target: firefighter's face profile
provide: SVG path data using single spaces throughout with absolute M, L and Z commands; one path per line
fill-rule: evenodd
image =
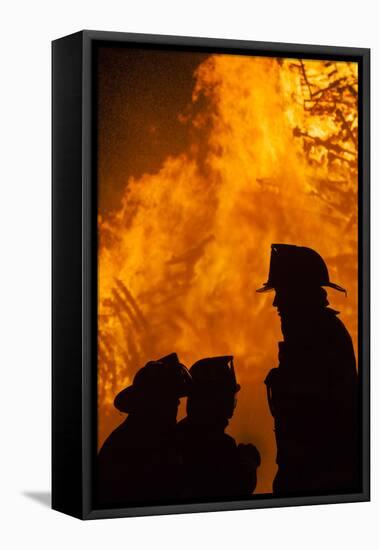
M 285 315 L 298 309 L 301 308 L 302 304 L 301 293 L 299 293 L 298 289 L 290 287 L 282 288 L 278 286 L 275 290 L 275 296 L 272 305 L 277 309 L 279 316 Z
M 145 398 L 133 412 L 136 412 L 143 416 L 153 417 L 156 422 L 176 422 L 177 415 L 180 402 L 176 396 L 163 396 L 157 395 L 151 398 Z
M 189 396 L 187 403 L 187 412 L 189 415 L 204 418 L 212 418 L 219 419 L 220 417 L 229 419 L 232 418 L 237 402 L 237 395 L 233 392 L 226 391 L 222 392 L 216 392 L 193 394 Z

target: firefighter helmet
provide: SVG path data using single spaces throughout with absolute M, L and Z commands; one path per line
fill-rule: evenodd
M 117 394 L 114 400 L 114 405 L 119 411 L 128 413 L 135 409 L 135 404 L 142 401 L 159 398 L 164 399 L 169 397 L 177 399 L 188 395 L 191 385 L 191 376 L 185 366 L 180 363 L 176 353 L 172 353 L 155 361 L 150 361 L 135 374 L 132 384 Z
M 194 363 L 190 369 L 193 385 L 193 390 L 218 391 L 230 391 L 234 393 L 238 392 L 240 390 L 240 386 L 236 381 L 233 360 L 233 356 L 218 356 L 216 357 L 204 358 Z
M 330 287 L 342 292 L 347 292 L 344 288 L 330 281 L 327 267 L 325 262 L 321 256 L 314 250 L 307 247 L 285 244 L 271 244 L 271 255 L 268 281 L 256 292 L 265 292 L 280 287 L 286 287 L 286 286 L 307 288 L 317 286 L 323 286 Z

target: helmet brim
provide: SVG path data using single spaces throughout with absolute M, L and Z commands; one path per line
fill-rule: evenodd
M 337 284 L 330 282 L 323 284 L 318 285 L 332 288 L 340 292 L 347 293 L 346 289 Z M 256 290 L 257 293 L 261 293 L 268 292 L 276 289 L 275 288 L 274 286 L 269 284 L 267 284 L 262 287 Z
M 119 392 L 114 399 L 114 407 L 121 412 L 125 413 L 129 413 L 132 409 L 134 404 L 135 394 L 135 388 L 132 384 Z
M 325 286 L 330 287 L 340 292 L 347 293 L 346 289 L 334 283 L 330 282 L 321 286 Z
M 270 285 L 267 284 L 262 287 L 256 290 L 257 293 L 260 293 L 267 292 L 275 289 L 274 288 L 272 285 Z

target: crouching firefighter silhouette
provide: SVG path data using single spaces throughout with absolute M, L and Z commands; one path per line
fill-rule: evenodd
M 358 383 L 354 352 L 351 339 L 344 325 L 337 316 L 338 312 L 328 307 L 327 292 L 321 287 L 330 287 L 346 293 L 343 288 L 331 282 L 326 265 L 320 255 L 312 249 L 293 245 L 273 244 L 271 248 L 271 257 L 268 281 L 257 292 L 275 290 L 275 298 L 273 302 L 281 319 L 283 341 L 279 343 L 279 367 L 271 370 L 266 379 L 269 406 L 275 422 L 278 470 L 273 486 L 273 492 L 278 495 L 287 494 L 359 491 L 359 456 L 357 390 Z
M 257 480 L 256 471 L 260 463 L 260 455 L 256 448 L 250 444 L 237 446 L 235 440 L 224 432 L 234 411 L 236 403 L 236 394 L 240 388 L 235 376 L 232 356 L 201 359 L 191 367 L 192 385 L 187 402 L 187 417 L 177 424 L 177 442 L 183 458 L 186 474 L 186 484 L 183 496 L 190 499 L 201 500 L 250 496 L 255 489 Z
M 179 361 L 177 355 L 173 353 L 156 361 L 149 362 L 136 373 L 132 385 L 121 391 L 114 400 L 115 408 L 124 413 L 128 413 L 128 417 L 118 428 L 114 430 L 105 442 L 98 456 L 98 504 L 102 506 L 145 503 L 174 499 L 182 493 L 182 462 L 175 445 L 175 435 L 176 419 L 180 397 L 187 396 L 191 385 L 191 378 L 187 369 Z

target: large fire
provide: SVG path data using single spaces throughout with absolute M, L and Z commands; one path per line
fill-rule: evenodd
M 309 246 L 317 250 L 327 262 L 332 280 L 348 289 L 348 298 L 332 290 L 328 293 L 331 305 L 339 311 L 352 337 L 357 352 L 357 123 L 358 67 L 353 63 L 225 55 L 212 55 L 197 68 L 191 110 L 181 120 L 192 127 L 192 145 L 186 153 L 166 158 L 159 172 L 128 180 L 119 210 L 106 217 L 99 217 L 99 251 L 98 426 L 98 446 L 123 418 L 112 406 L 115 394 L 130 383 L 135 372 L 147 361 L 175 351 L 187 366 L 204 356 L 234 354 L 236 373 L 241 386 L 236 411 L 228 430 L 238 441 L 255 443 L 262 455 L 257 493 L 269 493 L 276 468 L 273 422 L 268 409 L 263 381 L 268 371 L 277 364 L 277 342 L 281 339 L 279 319 L 271 305 L 273 296 L 256 294 L 255 290 L 267 279 L 271 243 L 280 242 Z M 107 184 L 100 179 L 99 186 Z

